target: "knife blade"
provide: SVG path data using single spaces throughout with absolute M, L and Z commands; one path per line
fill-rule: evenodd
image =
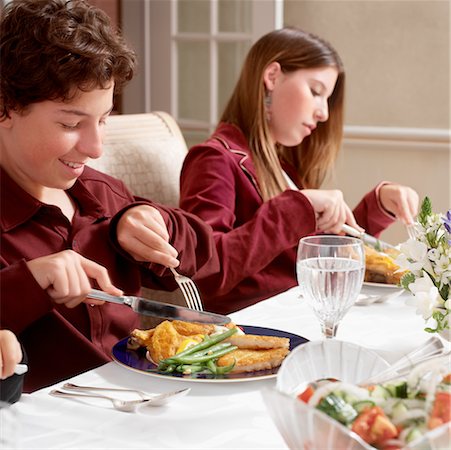
M 359 238 L 366 244 L 377 250 L 379 249 L 383 251 L 383 250 L 391 248 L 396 248 L 396 247 L 388 243 L 368 234 L 364 232 L 360 232 L 360 231 L 346 224 L 342 225 L 342 230 L 347 234 Z
M 232 320 L 228 317 L 223 315 L 203 311 L 199 311 L 180 306 L 152 300 L 134 296 L 114 296 L 93 288 L 87 297 L 91 298 L 101 300 L 118 304 L 122 304 L 128 306 L 135 312 L 139 314 L 164 318 L 168 319 L 202 323 L 215 324 L 219 325 L 228 323 Z

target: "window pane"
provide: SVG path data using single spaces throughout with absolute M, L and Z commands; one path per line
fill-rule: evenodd
M 183 133 L 188 149 L 195 145 L 199 144 L 203 142 L 208 138 L 210 134 L 207 130 L 203 131 L 197 130 L 196 131 L 190 130 L 184 130 Z
M 188 119 L 199 120 L 209 122 L 209 105 L 210 83 L 210 67 L 209 42 L 180 42 L 178 45 L 178 93 L 179 91 L 178 101 L 179 119 Z
M 244 59 L 250 47 L 250 42 L 234 42 L 232 43 L 218 43 L 218 116 L 220 117 L 233 90 L 238 79 Z
M 177 3 L 177 9 L 178 31 L 183 32 L 210 33 L 210 2 L 205 0 L 179 0 Z
M 251 32 L 251 19 L 252 5 L 251 0 L 219 0 L 218 5 L 218 30 L 221 32 Z

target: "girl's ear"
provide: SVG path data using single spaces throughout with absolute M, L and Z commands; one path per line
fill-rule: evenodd
M 271 91 L 274 89 L 275 82 L 281 72 L 281 67 L 279 63 L 277 62 L 272 62 L 272 63 L 268 65 L 265 69 L 263 74 L 263 78 L 266 90 Z

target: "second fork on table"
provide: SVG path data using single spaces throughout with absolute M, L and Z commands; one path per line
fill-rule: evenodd
M 154 393 L 147 393 L 143 391 L 135 389 L 121 388 L 107 387 L 85 386 L 78 385 L 71 383 L 65 383 L 62 387 L 63 389 L 71 391 L 106 391 L 130 393 L 135 393 L 139 395 L 143 400 L 148 400 L 155 396 L 160 394 Z

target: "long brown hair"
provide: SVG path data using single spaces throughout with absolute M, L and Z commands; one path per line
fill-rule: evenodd
M 246 58 L 238 81 L 220 121 L 234 124 L 239 127 L 247 138 L 254 162 L 263 199 L 267 200 L 284 191 L 288 186 L 283 176 L 279 158 L 284 159 L 296 168 L 303 188 L 319 188 L 335 162 L 342 140 L 345 76 L 342 62 L 338 54 L 330 44 L 317 36 L 292 27 L 288 27 L 267 33 L 253 45 Z M 329 67 L 336 67 L 338 71 L 338 78 L 332 94 L 329 99 L 329 121 L 319 123 L 314 133 L 305 139 L 295 148 L 272 143 L 266 117 L 264 101 L 265 91 L 263 79 L 265 68 L 273 62 L 278 62 L 283 72 L 287 73 L 302 69 Z

